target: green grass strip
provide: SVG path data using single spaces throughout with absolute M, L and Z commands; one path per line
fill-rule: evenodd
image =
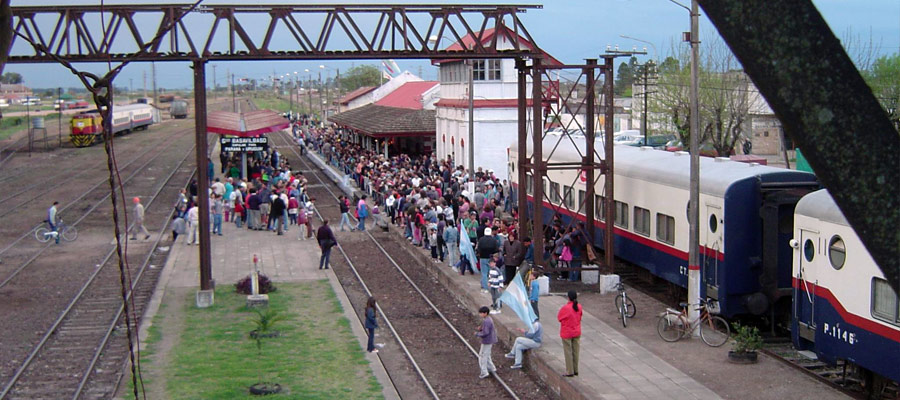
M 194 296 L 187 297 L 182 309 L 185 314 L 184 328 L 165 371 L 167 397 L 173 399 L 230 399 L 257 398 L 249 394 L 248 387 L 260 379 L 281 384 L 284 389 L 281 394 L 265 397 L 275 399 L 382 399 L 381 387 L 372 373 L 358 341 L 352 333 L 335 294 L 326 280 L 304 283 L 278 284 L 278 290 L 270 295 L 270 307 L 287 318 L 275 326 L 282 336 L 263 340 L 262 355 L 258 353 L 256 344 L 247 334 L 255 327 L 251 320 L 257 315 L 245 306 L 246 296 L 234 293 L 231 285 L 216 288 L 215 306 L 201 310 L 194 306 Z

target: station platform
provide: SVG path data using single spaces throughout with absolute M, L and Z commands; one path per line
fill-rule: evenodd
M 583 315 L 580 348 L 579 376 L 571 378 L 561 376 L 565 373 L 565 363 L 561 340 L 558 334 L 560 327 L 555 315 L 568 301 L 566 297 L 558 296 L 542 296 L 539 303 L 541 319 L 544 329 L 542 346 L 526 357 L 525 365 L 536 373 L 551 389 L 565 399 L 720 399 L 719 395 L 617 331 L 586 310 Z M 425 253 L 409 246 L 410 253 L 424 265 L 431 267 L 436 277 L 452 290 L 463 304 L 474 310 L 491 302 L 490 294 L 480 292 L 480 274 L 461 276 L 443 263 L 436 263 Z M 500 338 L 509 347 L 518 335 L 517 328 L 523 327 L 520 319 L 511 310 L 492 316 Z M 329 166 L 313 152 L 309 151 L 305 154 L 349 195 L 352 190 L 337 170 Z M 405 242 L 399 229 L 394 229 L 401 241 Z M 494 354 L 495 359 L 504 355 Z

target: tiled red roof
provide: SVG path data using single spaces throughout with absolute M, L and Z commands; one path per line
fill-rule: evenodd
M 417 82 L 408 82 L 399 87 L 389 94 L 376 102 L 375 104 L 382 106 L 420 110 L 424 108 L 421 101 L 424 93 L 440 83 L 436 81 L 419 81 Z
M 363 86 L 352 91 L 343 96 L 338 100 L 338 104 L 345 105 L 357 98 L 366 94 L 376 89 L 376 86 Z
M 465 48 L 472 49 L 476 40 L 480 34 L 477 31 L 474 36 L 467 34 L 461 38 L 461 40 L 454 43 L 445 49 L 447 51 L 459 51 L 463 50 L 463 44 Z M 507 37 L 510 42 L 515 43 L 517 39 L 520 45 L 528 49 L 534 50 L 536 47 L 534 44 L 507 28 L 502 28 L 500 34 Z M 497 29 L 493 28 L 486 28 L 481 35 L 481 44 L 489 44 L 497 33 Z M 544 63 L 552 65 L 563 65 L 561 62 L 542 50 L 541 51 L 545 57 Z M 444 62 L 454 61 L 458 62 L 461 60 L 432 60 L 432 65 L 438 65 Z
M 333 122 L 340 126 L 362 132 L 368 136 L 377 137 L 432 136 L 436 134 L 435 110 L 427 110 L 381 106 L 376 104 L 370 104 L 365 106 L 337 114 L 329 117 L 329 121 Z
M 232 135 L 244 137 L 254 137 L 263 134 L 289 128 L 290 124 L 288 120 L 277 113 L 267 110 L 258 110 L 243 113 L 239 113 L 220 111 L 212 111 L 207 113 L 207 132 L 215 133 L 225 135 Z

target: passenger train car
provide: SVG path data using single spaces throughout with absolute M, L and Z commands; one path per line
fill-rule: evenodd
M 700 213 L 701 269 L 701 295 L 718 302 L 722 314 L 728 317 L 744 314 L 765 315 L 789 324 L 792 289 L 791 273 L 792 251 L 790 244 L 794 206 L 802 196 L 819 187 L 815 176 L 809 173 L 731 161 L 727 159 L 701 157 Z M 687 287 L 689 227 L 687 217 L 689 194 L 689 155 L 684 152 L 666 152 L 643 147 L 616 145 L 614 157 L 615 188 L 614 252 L 616 256 L 644 268 L 652 274 L 682 287 Z M 538 204 L 548 210 L 543 213 L 544 223 L 551 223 L 552 208 L 560 207 L 563 220 L 568 223 L 573 217 L 585 221 L 582 207 L 586 189 L 584 175 L 574 170 L 550 170 L 542 188 L 549 195 Z M 581 155 L 571 142 L 547 138 L 543 149 L 556 148 L 552 155 L 552 162 L 581 162 Z M 605 212 L 602 206 L 604 182 L 601 178 L 595 186 L 596 221 L 592 231 L 594 244 L 600 248 L 604 247 Z M 513 185 L 518 187 L 516 165 L 518 149 L 515 143 L 510 149 L 509 167 Z M 530 178 L 525 186 L 529 203 L 525 212 L 533 215 L 534 201 Z M 580 152 L 584 154 L 584 144 L 578 144 Z M 599 139 L 596 148 L 603 149 Z M 550 151 L 545 149 L 545 162 Z
M 900 300 L 876 264 L 827 191 L 820 190 L 803 197 L 797 205 L 794 222 L 794 236 L 790 243 L 794 247 L 793 262 L 793 307 L 792 334 L 794 345 L 799 349 L 814 350 L 820 359 L 832 363 L 839 359 L 848 361 L 876 374 L 900 382 Z
M 154 122 L 153 115 L 153 108 L 147 104 L 128 104 L 130 105 L 114 106 L 112 116 L 112 134 L 125 134 L 135 130 L 145 129 Z M 97 109 L 80 113 L 72 117 L 70 139 L 75 147 L 86 147 L 91 145 L 101 138 L 102 128 L 102 119 Z

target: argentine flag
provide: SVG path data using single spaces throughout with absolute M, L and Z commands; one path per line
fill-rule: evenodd
M 505 290 L 499 298 L 500 302 L 509 306 L 518 316 L 528 330 L 531 330 L 534 322 L 537 318 L 532 308 L 523 282 L 520 274 L 516 273 L 513 281 Z
M 459 246 L 460 254 L 466 257 L 471 265 L 473 271 L 477 270 L 476 269 L 476 263 L 479 261 L 476 257 L 473 245 L 470 240 L 465 227 L 461 219 L 458 225 L 460 230 L 459 241 Z

